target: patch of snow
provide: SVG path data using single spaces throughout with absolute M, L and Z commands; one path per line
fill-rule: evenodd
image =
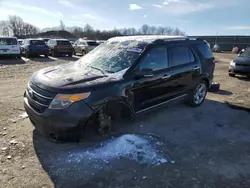
M 69 159 L 66 161 L 70 162 L 75 161 L 79 162 L 89 160 L 91 161 L 94 160 L 103 162 L 107 164 L 112 161 L 116 159 L 125 158 L 136 161 L 140 164 L 145 164 L 158 165 L 167 162 L 167 159 L 162 155 L 160 151 L 158 151 L 152 141 L 152 138 L 145 136 L 140 136 L 129 134 L 127 134 L 108 141 L 98 148 L 92 149 L 93 150 L 88 150 L 82 153 L 71 154 Z

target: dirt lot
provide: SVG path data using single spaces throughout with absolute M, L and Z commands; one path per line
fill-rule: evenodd
M 242 77 L 232 78 L 228 76 L 227 68 L 234 55 L 228 54 L 215 54 L 216 60 L 215 80 L 221 83 L 221 90 L 216 93 L 209 93 L 207 99 L 200 108 L 190 108 L 179 102 L 170 104 L 162 108 L 138 116 L 134 122 L 122 126 L 115 135 L 121 135 L 129 133 L 140 135 L 151 133 L 159 135 L 160 149 L 166 155 L 169 162 L 158 165 L 152 164 L 141 164 L 134 160 L 129 160 L 122 157 L 106 162 L 100 169 L 100 162 L 84 158 L 87 150 L 98 145 L 107 139 L 106 137 L 88 138 L 79 144 L 67 143 L 55 144 L 46 140 L 36 133 L 28 119 L 23 119 L 19 116 L 24 113 L 23 104 L 23 93 L 26 88 L 29 77 L 33 72 L 41 68 L 78 59 L 76 57 L 70 58 L 49 59 L 41 58 L 18 60 L 0 60 L 0 164 L 0 187 L 32 188 L 37 187 L 118 187 L 140 187 L 144 188 L 159 187 L 192 187 L 196 188 L 203 187 L 211 188 L 215 187 L 222 188 L 250 188 L 250 136 L 250 117 L 249 112 L 229 108 L 224 101 L 235 101 L 239 104 L 250 104 L 250 82 Z M 176 162 L 170 163 L 170 158 Z M 123 145 L 121 148 L 127 147 Z

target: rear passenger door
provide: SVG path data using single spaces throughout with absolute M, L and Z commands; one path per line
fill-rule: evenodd
M 178 96 L 186 93 L 192 89 L 193 88 L 194 88 L 198 81 L 199 77 L 201 73 L 201 66 L 199 58 L 195 55 L 193 50 L 192 49 L 189 45 L 173 45 L 168 47 L 169 72 L 170 76 L 171 74 L 171 79 L 175 81 L 174 82 L 172 86 L 173 88 L 174 93 L 171 93 L 175 96 Z

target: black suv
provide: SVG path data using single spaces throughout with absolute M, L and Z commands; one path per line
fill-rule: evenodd
M 71 57 L 73 55 L 73 51 L 74 51 L 72 46 L 69 40 L 63 39 L 51 39 L 47 42 L 48 48 L 49 46 L 49 51 L 50 55 L 53 55 L 51 56 L 56 57 L 62 55 L 67 55 Z
M 201 39 L 182 37 L 156 36 L 135 36 L 133 37 L 117 37 L 109 39 L 106 43 L 99 46 L 85 56 L 75 62 L 67 64 L 46 68 L 34 73 L 31 77 L 24 95 L 25 107 L 31 121 L 37 130 L 46 136 L 55 139 L 65 139 L 70 138 L 79 139 L 84 126 L 94 121 L 93 125 L 99 133 L 105 133 L 110 131 L 113 122 L 124 117 L 130 117 L 139 113 L 181 98 L 185 99 L 188 104 L 192 106 L 197 106 L 201 105 L 205 98 L 213 78 L 214 65 L 214 58 L 211 51 L 206 43 Z

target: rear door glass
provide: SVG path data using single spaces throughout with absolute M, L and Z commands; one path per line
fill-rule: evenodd
M 17 40 L 14 38 L 0 38 L 0 45 L 17 45 Z
M 175 47 L 171 47 L 168 49 L 169 59 L 169 63 L 171 67 L 179 65 L 187 64 L 195 61 L 195 58 L 192 52 L 188 46 L 173 46 Z
M 209 58 L 213 58 L 213 56 L 212 52 L 208 46 L 206 45 L 208 44 L 199 44 L 201 45 L 197 45 L 198 52 L 199 51 L 202 55 L 203 57 L 209 59 Z

